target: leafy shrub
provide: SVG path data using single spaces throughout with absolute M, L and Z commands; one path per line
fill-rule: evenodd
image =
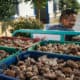
M 23 29 L 43 29 L 44 27 L 43 22 L 42 24 L 39 20 L 30 18 L 25 18 L 21 17 L 11 22 L 11 24 L 10 24 L 13 28 L 12 33 L 14 30 Z

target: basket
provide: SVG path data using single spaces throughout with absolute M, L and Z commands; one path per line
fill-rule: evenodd
M 20 53 L 21 51 L 21 50 L 13 48 L 4 47 L 0 46 L 0 50 L 3 50 L 7 52 L 6 54 L 9 53 L 9 55 L 4 58 L 0 60 L 0 64 L 7 61 L 9 58 Z
M 43 53 L 45 52 L 50 54 L 68 55 L 68 56 L 77 56 L 77 55 L 74 54 L 74 55 L 69 55 L 68 51 L 67 53 L 65 52 L 64 53 L 59 53 L 59 52 L 52 51 L 52 52 L 47 50 L 47 51 L 44 51 L 45 50 L 41 51 L 41 50 L 37 50 L 37 48 L 40 45 L 40 46 L 44 46 L 50 43 L 51 44 L 55 45 L 55 44 L 61 44 L 62 45 L 62 44 L 64 45 L 64 44 L 73 44 L 74 45 L 75 44 L 75 45 L 80 45 L 80 42 L 74 42 L 74 41 L 73 42 L 72 41 L 70 42 L 70 41 L 59 42 L 61 41 L 45 40 L 45 41 L 41 41 L 41 42 L 39 42 L 34 45 L 28 48 L 28 51 L 41 52 Z M 80 56 L 78 55 L 78 56 Z M 53 47 L 52 47 L 53 48 Z
M 16 56 L 11 58 L 9 61 L 10 62 L 5 63 L 6 65 L 9 64 L 10 65 L 17 62 L 18 60 L 17 59 L 18 56 L 18 59 L 23 60 L 28 57 L 35 58 L 33 59 L 38 59 L 40 57 L 45 55 L 49 58 L 55 58 L 62 59 L 66 61 L 67 60 L 71 60 L 80 61 L 80 57 L 78 57 L 72 56 L 74 57 L 65 55 L 52 54 L 48 54 L 40 52 L 29 51 L 25 51 L 25 52 L 20 53 L 22 54 L 17 55 L 17 57 Z M 3 74 L 0 74 L 0 79 L 5 80 L 19 80 L 19 79 L 12 77 L 7 76 Z
M 29 38 L 25 38 L 17 37 L 0 37 L 0 46 L 4 46 L 9 48 L 9 47 L 21 49 L 26 49 L 34 44 L 39 41 L 41 40 L 38 38 L 33 39 Z M 31 45 L 29 42 L 30 40 L 32 43 Z M 29 44 L 30 44 L 30 45 L 29 46 Z

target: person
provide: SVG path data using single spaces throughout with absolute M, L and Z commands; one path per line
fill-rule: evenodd
M 58 22 L 61 22 L 57 25 L 51 26 L 47 29 L 50 30 L 60 30 L 69 31 L 73 31 L 73 27 L 74 27 L 76 21 L 77 11 L 76 11 L 73 9 L 65 9 L 67 10 L 63 10 L 60 17 L 60 21 Z M 65 40 L 69 41 L 72 40 L 73 35 L 66 35 L 65 38 Z

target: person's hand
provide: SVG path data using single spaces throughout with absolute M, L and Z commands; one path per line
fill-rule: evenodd
M 75 41 L 80 41 L 80 35 L 72 37 L 72 40 Z

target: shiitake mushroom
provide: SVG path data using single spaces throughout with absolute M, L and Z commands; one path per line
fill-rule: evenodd
M 67 73 L 72 73 L 72 69 L 69 67 L 63 67 L 62 70 L 62 72 L 66 74 Z
M 78 68 L 78 64 L 75 62 L 71 60 L 68 60 L 66 63 L 66 65 L 70 66 L 72 68 Z
M 4 74 L 12 77 L 16 77 L 16 72 L 13 70 L 8 69 L 4 71 Z

